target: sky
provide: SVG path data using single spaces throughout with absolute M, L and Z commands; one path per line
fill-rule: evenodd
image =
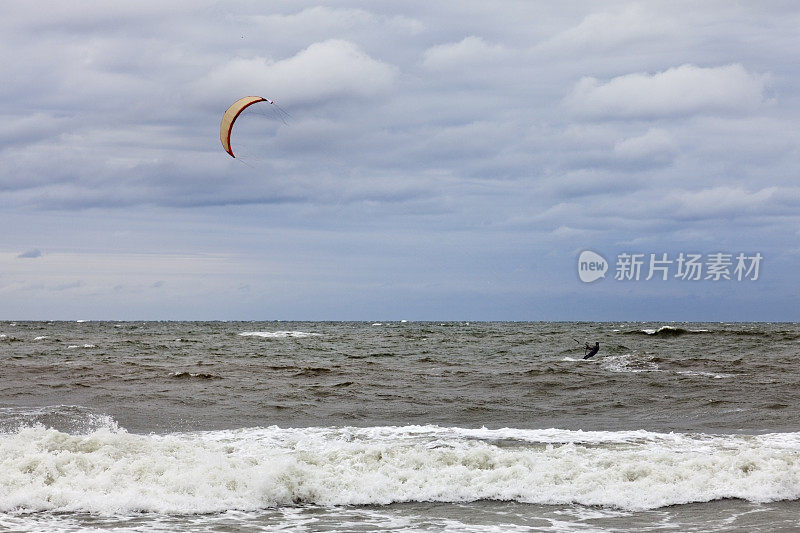
M 0 320 L 451 320 L 800 321 L 800 127 L 799 5 L 795 2 L 402 1 L 144 1 L 8 2 L 0 3 L 0 221 Z M 223 151 L 218 134 L 222 113 L 237 99 L 252 94 L 272 99 L 291 115 L 283 121 L 266 102 L 252 107 L 237 120 L 232 137 L 235 160 Z M 591 250 L 605 262 L 605 276 L 586 283 L 580 275 L 580 255 Z M 678 258 L 693 254 L 701 265 L 700 279 L 682 277 Z M 641 260 L 640 276 L 625 268 L 626 256 Z

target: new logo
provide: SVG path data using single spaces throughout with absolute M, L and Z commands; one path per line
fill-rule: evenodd
M 578 259 L 578 274 L 581 281 L 585 283 L 589 283 L 605 277 L 605 274 L 608 269 L 608 262 L 600 255 L 592 251 L 586 250 L 581 253 Z

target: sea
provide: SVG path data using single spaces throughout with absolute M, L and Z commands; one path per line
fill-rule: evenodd
M 357 532 L 380 531 L 521 532 L 610 531 L 800 531 L 800 323 L 505 322 L 258 322 L 4 321 L 0 323 L 0 531 L 194 531 L 198 532 L 315 531 Z M 584 361 L 584 344 L 600 342 L 599 354 Z

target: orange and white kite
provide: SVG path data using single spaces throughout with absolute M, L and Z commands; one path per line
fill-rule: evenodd
M 274 106 L 275 114 L 282 122 L 286 123 L 286 120 L 290 115 L 271 100 L 258 96 L 248 96 L 239 99 L 228 108 L 223 115 L 220 127 L 220 140 L 226 152 L 232 157 L 236 157 L 233 152 L 230 144 L 232 129 L 236 120 L 243 111 L 250 106 L 261 102 L 265 102 Z

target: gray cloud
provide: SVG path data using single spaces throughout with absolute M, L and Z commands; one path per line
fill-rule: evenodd
M 19 254 L 17 257 L 20 258 L 38 258 L 42 256 L 43 255 L 41 250 L 37 249 L 31 249 Z

